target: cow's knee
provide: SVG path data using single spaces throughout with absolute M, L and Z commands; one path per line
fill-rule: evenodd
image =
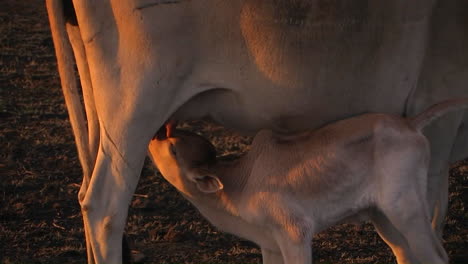
M 91 202 L 92 201 L 85 201 L 84 196 L 83 198 L 79 197 L 80 204 L 83 215 L 88 215 L 92 210 L 93 206 Z
M 82 184 L 78 193 L 78 200 L 81 207 L 83 210 L 84 201 L 86 194 L 87 188 L 88 187 L 83 185 L 85 184 Z

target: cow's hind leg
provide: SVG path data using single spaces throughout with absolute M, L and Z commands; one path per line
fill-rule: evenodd
M 135 189 L 137 185 L 145 157 L 148 142 L 155 130 L 145 126 L 140 126 L 133 124 L 126 124 L 123 130 L 117 129 L 114 131 L 123 131 L 120 137 L 110 137 L 106 130 L 102 128 L 101 141 L 95 167 L 93 173 L 86 195 L 82 203 L 82 208 L 85 226 L 89 227 L 89 237 L 91 241 L 92 250 L 96 263 L 121 263 L 122 259 L 122 237 L 128 211 L 128 207 Z M 133 133 L 132 129 L 137 131 Z

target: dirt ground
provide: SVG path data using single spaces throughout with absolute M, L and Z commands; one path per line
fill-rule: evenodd
M 53 48 L 43 1 L 1 0 L 0 11 L 0 171 L 0 263 L 84 263 L 86 258 L 85 246 L 80 209 L 76 199 L 81 179 L 81 170 L 78 162 L 72 134 L 60 88 Z M 200 217 L 199 213 L 172 188 L 147 162 L 130 209 L 126 231 L 132 248 L 141 252 L 148 263 L 261 263 L 260 249 L 250 242 L 219 232 Z M 391 252 L 375 233 L 372 226 L 368 224 L 358 226 L 347 224 L 335 227 L 316 235 L 313 242 L 314 258 L 316 263 L 396 263 Z M 468 159 L 452 167 L 450 182 L 450 205 L 444 243 L 453 263 L 468 263 Z M 219 127 L 201 122 L 193 122 L 184 126 L 202 133 L 213 141 L 221 153 L 239 153 L 245 150 L 249 142 L 248 138 L 238 136 Z

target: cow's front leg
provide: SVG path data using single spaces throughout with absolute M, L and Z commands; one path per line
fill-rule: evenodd
M 455 112 L 448 114 L 439 120 L 428 126 L 424 133 L 429 140 L 431 147 L 431 155 L 430 166 L 427 178 L 427 198 L 428 204 L 432 218 L 432 226 L 439 238 L 442 239 L 443 229 L 448 206 L 448 189 L 449 167 L 450 156 L 453 148 L 459 127 L 461 124 L 463 113 L 459 112 Z
M 146 151 L 147 143 L 152 132 L 148 131 L 143 134 L 139 133 L 123 133 L 127 136 L 121 137 L 115 137 L 111 138 L 105 131 L 102 134 L 100 146 L 93 174 L 84 199 L 81 203 L 85 226 L 89 229 L 89 237 L 91 246 L 96 263 L 122 263 L 122 237 L 128 211 L 128 207 L 138 182 Z M 141 129 L 145 131 L 150 130 L 142 126 Z

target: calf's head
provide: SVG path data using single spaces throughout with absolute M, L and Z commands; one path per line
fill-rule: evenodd
M 149 153 L 151 158 L 158 168 L 163 176 L 180 191 L 188 195 L 194 195 L 194 192 L 213 193 L 223 189 L 223 185 L 219 179 L 213 172 L 212 168 L 216 163 L 216 151 L 212 144 L 204 138 L 194 133 L 181 130 L 176 130 L 172 124 L 168 124 L 159 131 L 149 144 Z

